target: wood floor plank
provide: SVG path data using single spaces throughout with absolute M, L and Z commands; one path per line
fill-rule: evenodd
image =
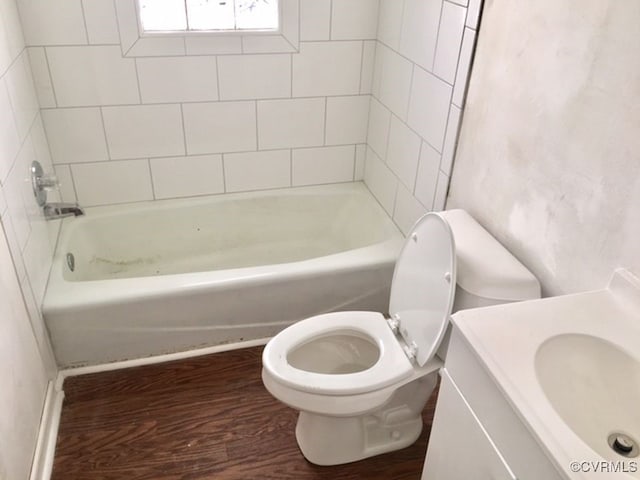
M 341 466 L 320 467 L 307 462 L 298 449 L 294 435 L 297 413 L 274 399 L 264 388 L 260 376 L 262 347 L 227 352 L 168 363 L 69 378 L 64 382 L 65 395 L 51 480 L 245 480 L 255 479 L 304 480 L 349 480 L 354 479 L 419 480 L 435 406 L 436 391 L 423 411 L 424 429 L 418 441 L 406 449 Z

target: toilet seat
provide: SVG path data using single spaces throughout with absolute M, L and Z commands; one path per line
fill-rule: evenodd
M 456 282 L 456 263 L 455 244 L 452 231 L 448 223 L 440 214 L 432 212 L 426 214 L 417 221 L 407 239 L 400 253 L 396 264 L 392 281 L 389 308 L 389 312 L 398 325 L 398 330 L 418 365 L 423 366 L 434 356 L 446 332 L 453 305 Z
M 411 376 L 414 367 L 382 314 L 377 312 L 337 312 L 311 317 L 296 323 L 276 335 L 267 345 L 263 353 L 263 366 L 276 381 L 295 390 L 317 394 L 343 396 L 375 391 L 399 382 Z M 344 374 L 323 374 L 298 369 L 289 364 L 287 357 L 288 353 L 303 344 L 326 335 L 335 334 L 341 331 L 355 332 L 375 343 L 379 350 L 379 358 L 373 366 L 360 372 Z

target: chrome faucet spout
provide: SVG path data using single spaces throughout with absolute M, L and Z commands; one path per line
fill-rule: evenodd
M 59 219 L 68 217 L 73 216 L 80 216 L 85 214 L 84 210 L 78 204 L 68 203 L 46 203 L 43 207 L 44 217 L 48 220 Z

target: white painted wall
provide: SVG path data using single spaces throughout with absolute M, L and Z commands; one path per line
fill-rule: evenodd
M 486 3 L 476 58 L 447 207 L 465 207 L 486 226 L 540 278 L 546 294 L 560 294 L 604 287 L 614 268 L 623 266 L 640 275 L 640 35 L 640 3 L 635 0 L 545 0 L 526 2 L 491 0 Z
M 368 131 L 366 167 L 364 176 L 366 184 L 399 227 L 406 234 L 420 215 L 431 210 L 440 210 L 444 207 L 467 82 L 470 63 L 472 59 L 481 0 L 381 0 Z
M 30 167 L 33 160 L 39 160 L 46 170 L 53 171 L 46 137 L 42 123 L 27 51 L 25 45 L 15 0 L 1 0 L 0 5 L 0 218 L 3 223 L 17 273 L 27 305 L 32 326 L 51 375 L 55 374 L 55 368 L 46 330 L 40 312 L 40 308 L 50 270 L 53 250 L 59 229 L 59 222 L 46 222 L 32 194 L 30 183 Z M 54 192 L 49 198 L 55 202 L 58 198 Z
M 29 477 L 48 380 L 48 373 L 39 351 L 37 341 L 31 328 L 29 319 L 3 229 L 0 222 L 0 381 L 1 385 L 0 392 L 0 479 L 13 480 L 25 480 Z
M 63 186 L 63 198 L 87 206 L 218 193 L 350 181 L 362 179 L 379 0 L 300 0 L 300 53 L 243 53 L 249 44 L 230 41 L 227 49 L 216 55 L 199 55 L 191 49 L 167 56 L 159 49 L 149 48 L 147 56 L 123 57 L 114 0 L 18 0 L 52 157 Z M 316 158 L 321 167 L 305 168 L 309 157 Z M 268 46 L 259 39 L 250 46 L 254 49 Z

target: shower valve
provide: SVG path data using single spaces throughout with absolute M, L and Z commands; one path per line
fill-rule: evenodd
M 41 164 L 37 161 L 33 161 L 31 167 L 31 180 L 33 192 L 39 206 L 44 206 L 47 200 L 47 191 L 59 187 L 59 183 L 57 177 L 53 174 L 45 174 Z

